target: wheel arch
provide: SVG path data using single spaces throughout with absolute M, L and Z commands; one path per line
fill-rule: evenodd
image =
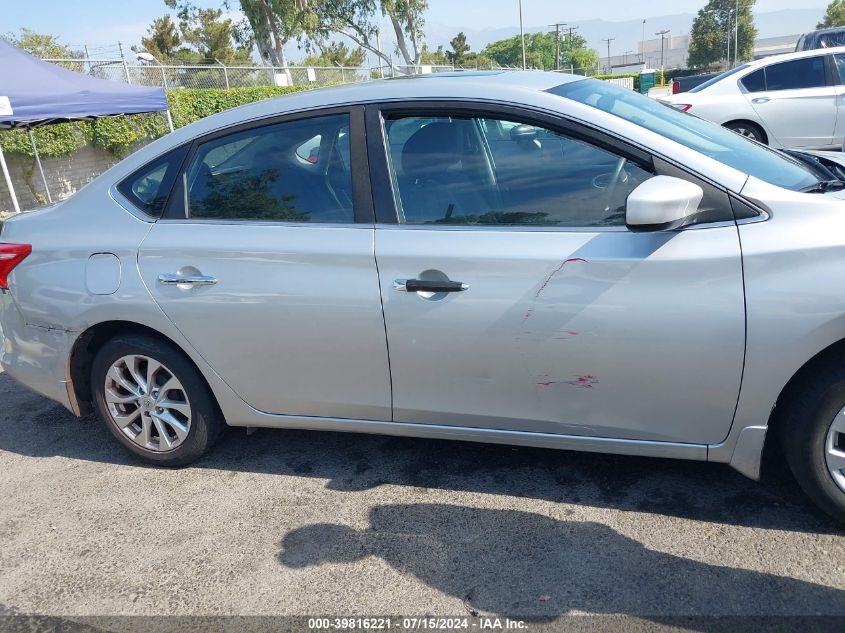
M 781 390 L 769 417 L 767 428 L 768 430 L 766 444 L 768 449 L 770 443 L 778 442 L 779 426 L 779 410 L 788 399 L 795 396 L 813 377 L 817 367 L 832 357 L 845 355 L 845 338 L 831 344 L 817 353 L 802 365 L 792 376 Z
M 740 117 L 738 118 L 732 118 L 722 123 L 723 128 L 731 125 L 740 124 L 749 125 L 760 130 L 767 145 L 770 145 L 772 138 L 769 132 L 761 122 L 753 120 L 749 118 Z
M 77 415 L 87 415 L 93 411 L 93 397 L 90 376 L 94 357 L 102 346 L 117 335 L 138 334 L 154 338 L 179 350 L 198 372 L 208 386 L 216 405 L 220 409 L 217 397 L 204 374 L 191 357 L 178 342 L 157 330 L 141 323 L 124 320 L 108 320 L 91 326 L 76 338 L 71 349 L 68 362 L 68 394 L 75 405 Z

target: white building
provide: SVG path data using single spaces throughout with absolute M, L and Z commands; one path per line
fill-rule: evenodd
M 604 68 L 611 67 L 614 73 L 635 72 L 644 69 L 656 69 L 661 67 L 661 58 L 663 68 L 679 68 L 686 67 L 689 53 L 690 36 L 687 34 L 674 36 L 667 34 L 663 41 L 663 52 L 661 57 L 661 40 L 657 38 L 640 42 L 637 51 L 619 55 L 612 55 L 608 60 L 607 56 L 600 58 L 600 65 Z M 800 34 L 766 38 L 761 38 L 755 41 L 754 52 L 755 59 L 794 51 Z

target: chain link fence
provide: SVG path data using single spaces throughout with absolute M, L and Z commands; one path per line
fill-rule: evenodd
M 158 86 L 166 88 L 225 88 L 271 86 L 318 86 L 416 74 L 426 74 L 457 70 L 452 66 L 421 66 L 417 68 L 404 66 L 364 67 L 352 67 L 336 66 L 332 67 L 300 66 L 281 67 L 246 65 L 204 64 L 182 64 L 130 63 L 120 58 L 108 59 L 65 58 L 44 60 L 78 72 L 109 80 L 149 86 Z
M 336 66 L 332 67 L 300 66 L 280 67 L 249 65 L 228 65 L 221 63 L 185 64 L 131 63 L 122 57 L 104 58 L 77 57 L 48 59 L 44 60 L 78 72 L 109 80 L 149 86 L 159 86 L 167 89 L 180 88 L 226 88 L 272 86 L 320 86 L 418 74 L 430 74 L 443 72 L 487 70 L 512 71 L 521 68 L 496 66 L 492 68 L 464 67 L 442 65 L 354 67 Z M 591 76 L 599 72 L 599 68 L 564 68 L 559 71 Z

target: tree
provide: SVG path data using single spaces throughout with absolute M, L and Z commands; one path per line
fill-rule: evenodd
M 435 51 L 430 50 L 427 45 L 423 45 L 420 60 L 421 64 L 427 65 L 442 66 L 450 64 L 451 62 L 448 52 L 444 50 L 443 45 L 439 45 Z
M 148 52 L 161 61 L 177 57 L 177 52 L 182 44 L 182 39 L 176 26 L 168 14 L 154 20 L 148 29 L 148 37 L 141 37 L 141 47 L 132 46 L 132 50 L 136 52 L 144 51 Z
M 306 32 L 314 29 L 316 25 L 313 14 L 309 7 L 309 0 L 240 0 L 240 6 L 245 17 L 250 35 L 246 36 L 243 29 L 239 34 L 242 41 L 247 39 L 254 41 L 263 62 L 273 66 L 279 66 L 287 70 L 288 64 L 284 48 L 289 42 L 301 37 Z
M 251 55 L 253 42 L 250 35 L 246 33 L 228 17 L 224 19 L 222 9 L 210 9 L 197 7 L 192 0 L 164 0 L 167 6 L 176 10 L 179 21 L 179 35 L 186 46 L 171 50 L 171 57 L 197 62 L 212 60 L 240 63 L 248 61 Z M 152 37 L 160 18 L 153 22 L 149 30 Z M 170 32 L 168 39 L 174 34 Z
M 735 10 L 737 0 L 709 0 L 706 6 L 699 11 L 692 27 L 688 63 L 690 67 L 708 66 L 725 59 L 730 65 L 735 55 Z M 752 58 L 757 31 L 753 18 L 752 9 L 756 0 L 738 0 L 739 9 L 738 24 L 738 60 L 745 61 Z M 730 59 L 727 55 L 730 46 Z
M 817 24 L 817 28 L 821 29 L 841 26 L 845 25 L 845 0 L 832 0 L 828 6 L 823 20 Z
M 555 37 L 544 33 L 525 33 L 525 42 L 526 65 L 531 68 L 538 68 L 553 67 L 555 52 Z M 482 53 L 502 66 L 522 66 L 522 44 L 520 36 L 516 36 L 490 43 L 486 46 Z
M 359 47 L 350 50 L 348 46 L 342 42 L 333 42 L 327 46 L 321 47 L 319 54 L 311 54 L 304 58 L 299 64 L 303 66 L 330 67 L 338 66 L 349 67 L 359 67 L 364 64 L 365 56 L 365 51 Z
M 586 74 L 587 71 L 597 68 L 599 64 L 599 55 L 597 51 L 593 49 L 580 48 L 567 52 L 566 60 L 561 62 L 578 74 Z
M 44 59 L 54 59 L 78 57 L 66 46 L 60 43 L 57 37 L 49 34 L 40 34 L 26 28 L 21 28 L 19 34 L 7 33 L 5 37 L 8 41 L 19 48 L 28 52 L 37 57 Z
M 392 64 L 391 58 L 378 44 L 379 31 L 376 19 L 380 15 L 389 19 L 395 39 L 396 51 L 407 67 L 417 67 L 421 62 L 424 19 L 423 14 L 427 7 L 427 0 L 302 0 L 307 2 L 314 18 L 306 22 L 306 34 L 318 41 L 337 34 L 347 37 L 360 47 L 371 52 L 388 64 Z
M 450 62 L 455 66 L 461 66 L 467 63 L 466 57 L 470 51 L 470 46 L 467 44 L 465 32 L 459 32 L 450 42 L 451 51 L 447 51 L 446 54 Z
M 185 42 L 192 47 L 201 60 L 214 60 L 244 62 L 249 60 L 251 48 L 235 42 L 235 29 L 231 19 L 222 19 L 223 13 L 221 9 L 205 9 L 195 8 L 180 21 L 180 31 Z
M 525 35 L 526 66 L 533 68 L 545 68 L 552 69 L 556 67 L 555 58 L 557 45 L 555 33 L 531 33 Z M 594 50 L 586 48 L 586 40 L 581 36 L 575 34 L 561 40 L 561 67 L 590 68 L 595 66 L 598 59 L 598 53 Z M 492 43 L 483 49 L 482 54 L 503 66 L 522 66 L 522 47 L 519 35 Z
M 295 39 L 302 41 L 306 38 L 306 48 L 319 48 L 335 35 L 342 35 L 350 39 L 356 46 L 372 53 L 388 64 L 392 64 L 390 54 L 379 46 L 378 18 L 387 17 L 392 27 L 397 51 L 407 66 L 418 66 L 421 60 L 424 19 L 423 15 L 427 7 L 427 0 L 240 0 L 240 5 L 262 58 L 272 64 L 285 66 L 284 45 Z

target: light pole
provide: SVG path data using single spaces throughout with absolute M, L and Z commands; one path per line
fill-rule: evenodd
M 671 31 L 667 29 L 659 31 L 654 34 L 661 36 L 661 71 L 664 67 L 664 50 L 665 36 Z
M 159 65 L 162 75 L 163 83 L 163 87 L 166 91 L 168 88 L 164 66 L 158 59 L 148 52 L 143 51 L 136 53 L 136 59 L 150 63 L 155 63 Z M 170 132 L 174 132 L 174 126 L 169 108 L 165 111 L 165 115 Z
M 164 89 L 167 90 L 168 88 L 164 67 L 158 59 L 154 57 L 151 53 L 144 51 L 136 53 L 136 58 L 140 61 L 157 64 L 160 68 L 162 76 L 163 84 Z
M 644 64 L 645 62 L 645 39 L 646 19 L 642 19 L 642 37 L 640 51 L 640 62 Z
M 738 65 L 738 22 L 739 0 L 736 0 L 735 19 L 735 35 L 734 58 L 734 66 Z
M 607 64 L 608 72 L 610 72 L 612 65 L 611 67 L 610 50 L 610 46 L 611 42 L 615 40 L 615 38 L 606 38 L 602 40 L 605 41 L 607 45 Z
M 522 67 L 524 71 L 527 68 L 526 59 L 525 42 L 523 26 L 522 4 L 522 0 L 519 0 L 519 13 L 520 35 L 521 40 L 522 62 Z
M 556 45 L 555 56 L 555 70 L 560 70 L 560 50 L 561 46 L 560 33 L 560 28 L 568 25 L 565 23 L 557 23 L 555 24 L 549 25 L 555 27 L 555 41 Z

